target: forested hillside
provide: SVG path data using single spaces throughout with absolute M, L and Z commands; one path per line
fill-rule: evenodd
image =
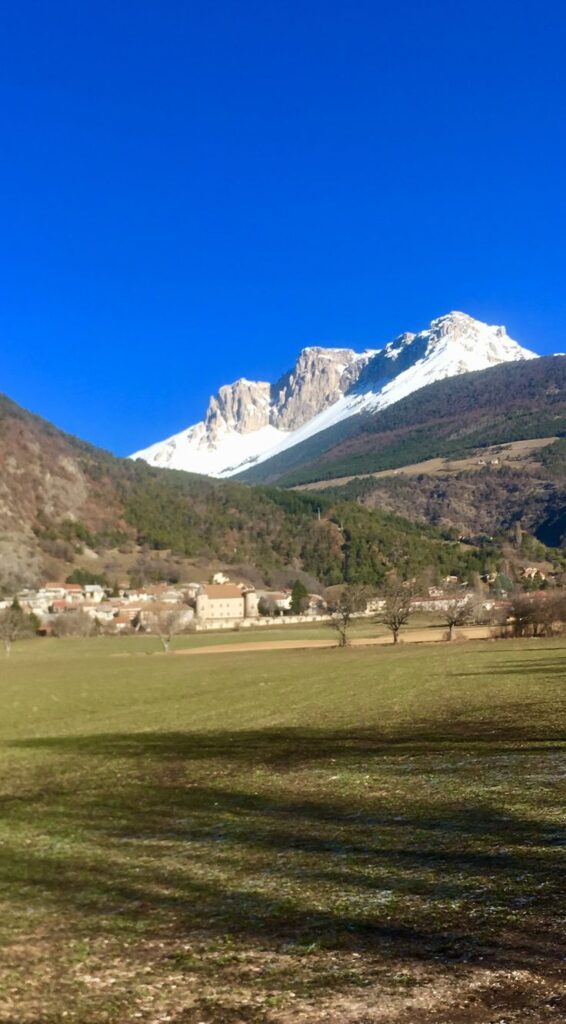
M 563 480 L 553 480 L 542 464 L 543 452 L 533 464 L 527 462 L 498 466 L 487 465 L 479 470 L 453 473 L 428 473 L 390 475 L 380 478 L 362 477 L 330 491 L 335 500 L 354 500 L 371 509 L 387 511 L 432 524 L 444 530 L 452 529 L 465 536 L 500 534 L 511 529 L 516 522 L 548 545 L 557 546 L 563 543 L 559 525 L 562 511 L 566 505 L 566 488 Z M 555 445 L 549 445 L 549 454 Z
M 435 457 L 458 457 L 488 446 L 524 439 L 566 435 L 566 356 L 559 356 L 502 365 L 478 372 L 465 374 L 432 384 L 387 408 L 374 414 L 364 414 L 337 425 L 247 471 L 239 477 L 250 482 L 263 481 L 288 486 L 397 468 Z
M 340 498 L 294 493 L 261 486 L 253 488 L 237 482 L 219 482 L 180 472 L 154 469 L 144 463 L 120 459 L 67 435 L 6 399 L 0 400 L 0 523 L 2 540 L 0 548 L 1 583 L 5 589 L 49 576 L 60 578 L 77 569 L 112 578 L 113 573 L 179 575 L 187 563 L 205 570 L 212 562 L 264 579 L 293 579 L 301 571 L 324 586 L 347 580 L 376 584 L 392 566 L 406 576 L 430 569 L 435 574 L 479 572 L 497 553 L 497 549 L 462 548 L 451 534 Z

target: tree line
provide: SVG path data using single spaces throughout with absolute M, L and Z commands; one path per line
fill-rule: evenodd
M 562 590 L 533 593 L 516 593 L 503 605 L 495 606 L 491 612 L 486 609 L 484 599 L 470 591 L 465 592 L 455 587 L 448 591 L 435 613 L 446 628 L 446 641 L 453 641 L 457 629 L 473 623 L 490 624 L 493 628 L 493 635 L 500 638 L 511 637 L 515 638 L 553 636 L 566 625 L 566 592 Z M 414 613 L 415 590 L 410 583 L 392 578 L 379 594 L 380 606 L 374 616 L 374 621 L 384 625 L 390 633 L 394 644 L 399 642 L 400 635 Z M 330 626 L 338 633 L 338 646 L 343 647 L 349 646 L 354 620 L 366 611 L 371 594 L 363 586 L 344 586 L 338 595 L 331 610 Z

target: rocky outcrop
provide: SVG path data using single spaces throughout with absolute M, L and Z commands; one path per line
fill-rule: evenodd
M 216 397 L 211 398 L 205 419 L 205 424 L 211 439 L 228 429 L 246 433 L 258 430 L 270 423 L 270 401 L 271 385 L 265 382 L 252 382 L 242 378 L 234 383 L 221 387 Z
M 323 410 L 333 404 L 353 386 L 373 353 L 359 354 L 351 349 L 333 349 L 318 347 L 310 347 L 302 350 L 294 367 L 273 384 L 250 381 L 244 378 L 220 388 L 218 394 L 210 400 L 204 423 L 210 444 L 228 430 L 248 434 L 269 425 L 284 431 L 293 430 L 306 423 Z
M 316 415 L 334 403 L 353 386 L 370 355 L 360 355 L 351 349 L 330 349 L 318 347 L 310 347 L 302 350 L 293 369 L 287 373 L 273 386 L 272 397 L 271 424 L 285 430 L 294 430 L 308 422 Z

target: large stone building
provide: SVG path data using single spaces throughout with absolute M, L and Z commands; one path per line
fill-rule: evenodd
M 198 621 L 205 622 L 236 622 L 244 619 L 258 617 L 258 600 L 255 590 L 249 590 L 234 584 L 226 583 L 224 584 L 210 584 L 202 586 L 196 597 L 196 616 Z

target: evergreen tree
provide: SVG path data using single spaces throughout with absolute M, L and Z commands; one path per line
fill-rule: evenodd
M 308 590 L 300 580 L 296 580 L 293 586 L 291 596 L 291 610 L 293 614 L 298 615 L 304 611 L 307 605 L 308 599 Z

